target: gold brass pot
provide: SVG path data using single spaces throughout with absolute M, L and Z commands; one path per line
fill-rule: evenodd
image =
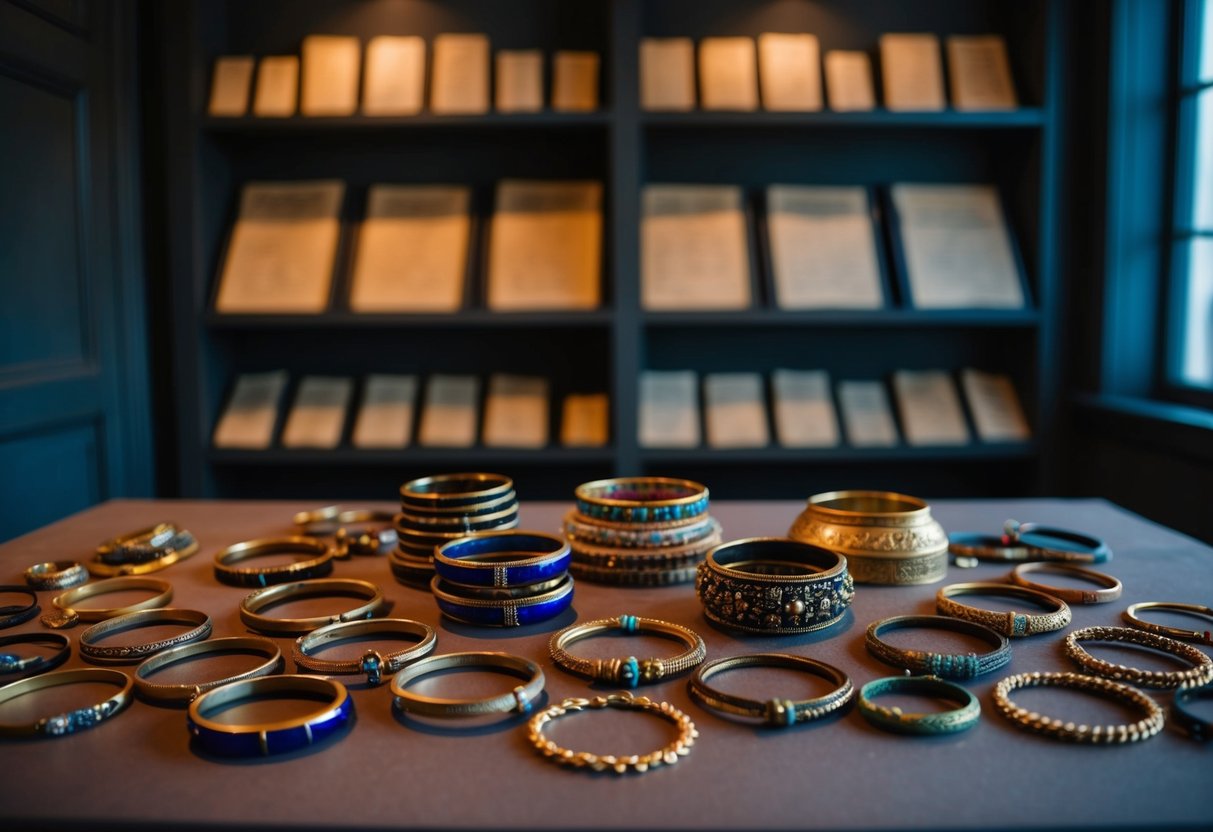
M 946 577 L 948 538 L 940 524 L 931 517 L 929 505 L 924 500 L 893 492 L 848 490 L 824 493 L 809 497 L 806 509 L 797 517 L 788 533 L 790 538 L 832 550 L 846 556 L 855 583 L 884 584 L 925 584 L 937 582 Z

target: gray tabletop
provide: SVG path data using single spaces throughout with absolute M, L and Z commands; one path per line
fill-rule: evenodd
M 967 684 L 982 702 L 982 721 L 970 731 L 950 737 L 907 738 L 872 728 L 855 710 L 825 722 L 776 731 L 724 719 L 691 702 L 683 675 L 639 691 L 688 712 L 700 730 L 699 741 L 681 762 L 639 776 L 592 775 L 556 767 L 530 750 L 522 717 L 464 728 L 396 717 L 388 688 L 350 683 L 358 718 L 350 730 L 312 749 L 278 758 L 231 761 L 211 757 L 190 746 L 183 711 L 138 701 L 113 720 L 76 735 L 50 740 L 0 741 L 0 815 L 9 829 L 63 825 L 171 825 L 365 828 L 836 829 L 1209 827 L 1213 822 L 1213 747 L 1202 746 L 1171 725 L 1147 742 L 1110 748 L 1068 745 L 1021 732 L 994 712 L 990 693 L 997 680 L 1015 671 L 1076 669 L 1060 650 L 1060 633 L 1014 640 L 1012 665 Z M 507 632 L 443 622 L 429 594 L 396 583 L 384 558 L 361 557 L 338 563 L 333 576 L 373 580 L 395 604 L 391 615 L 425 620 L 438 631 L 438 652 L 501 650 L 534 659 L 546 670 L 548 702 L 595 692 L 588 682 L 555 667 L 546 655 L 549 634 L 572 621 L 631 613 L 688 625 L 704 636 L 709 658 L 764 651 L 791 652 L 826 661 L 849 673 L 856 685 L 899 672 L 873 659 L 862 646 L 865 627 L 874 620 L 897 614 L 932 613 L 938 587 L 858 587 L 852 609 L 841 624 L 823 633 L 786 637 L 738 637 L 707 625 L 691 587 L 625 589 L 578 583 L 572 611 L 554 621 Z M 43 560 L 85 559 L 102 539 L 168 519 L 192 530 L 202 543 L 200 554 L 157 574 L 175 586 L 174 606 L 208 611 L 217 636 L 246 634 L 236 608 L 247 590 L 221 585 L 212 577 L 211 556 L 228 543 L 287 532 L 294 511 L 315 506 L 285 502 L 112 501 L 0 546 L 0 584 L 20 583 L 24 567 Z M 1089 531 L 1105 537 L 1115 556 L 1103 569 L 1124 581 L 1124 596 L 1112 603 L 1074 608 L 1073 626 L 1117 625 L 1122 609 L 1139 600 L 1213 603 L 1213 549 L 1098 500 L 1005 500 L 936 502 L 932 511 L 946 529 L 994 531 L 1009 517 Z M 727 538 L 783 534 L 802 506 L 793 502 L 717 502 L 711 507 Z M 640 717 L 611 711 L 561 732 L 560 741 L 626 744 L 650 740 Z M 1077 721 L 1119 713 L 1116 708 L 1070 694 L 1032 691 L 1030 705 Z M 522 508 L 522 529 L 556 530 L 567 504 L 531 503 Z M 971 570 L 950 567 L 947 582 L 1000 579 L 1009 569 L 984 563 Z M 623 654 L 652 648 L 599 639 Z M 0 633 L 43 632 L 36 620 Z M 635 753 L 649 748 L 594 747 L 604 752 Z M 783 676 L 758 677 L 757 684 L 787 683 Z M 85 666 L 74 651 L 67 667 Z M 39 593 L 45 609 L 53 593 Z M 289 655 L 290 638 L 278 642 Z

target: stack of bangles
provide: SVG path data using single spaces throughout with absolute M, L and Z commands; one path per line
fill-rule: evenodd
M 726 543 L 712 549 L 698 571 L 696 589 L 706 617 L 714 623 L 742 631 L 769 634 L 793 634 L 821 630 L 840 621 L 853 600 L 854 588 L 845 557 L 817 546 L 781 538 L 749 538 Z
M 755 718 L 772 727 L 786 727 L 819 719 L 842 709 L 852 701 L 854 693 L 852 682 L 846 674 L 834 666 L 802 656 L 772 653 L 768 654 L 754 654 L 718 659 L 701 665 L 687 685 L 691 696 L 704 707 L 728 715 Z M 722 692 L 708 685 L 708 679 L 715 675 L 747 667 L 775 667 L 802 671 L 825 679 L 835 686 L 829 693 L 812 699 L 800 700 L 773 698 L 764 701 L 754 700 Z
M 1005 562 L 1024 562 L 1043 561 L 1087 565 L 1103 563 L 1112 557 L 1111 548 L 1100 538 L 1069 530 L 1007 520 L 1002 535 L 992 535 L 973 532 L 962 532 L 949 535 L 949 549 L 956 559 L 957 565 L 963 567 L 975 566 L 978 560 Z
M 166 568 L 195 554 L 199 548 L 198 542 L 188 530 L 182 529 L 173 523 L 162 523 L 114 538 L 97 547 L 94 557 L 85 564 L 89 572 L 100 577 L 130 576 L 147 574 Z
M 549 620 L 569 608 L 573 595 L 573 578 L 568 574 L 570 546 L 560 537 L 536 532 L 509 530 L 459 538 L 437 548 L 434 557 L 435 574 L 430 588 L 441 612 L 450 619 L 471 625 L 512 627 Z
M 642 683 L 655 683 L 698 665 L 706 657 L 706 647 L 701 637 L 689 628 L 655 619 L 626 615 L 573 625 L 554 634 L 549 641 L 549 652 L 555 664 L 563 669 L 601 683 L 628 688 L 633 688 Z M 687 649 L 674 657 L 638 659 L 634 657 L 603 659 L 587 659 L 569 653 L 567 649 L 573 643 L 597 635 L 616 631 L 628 634 L 650 633 L 682 642 Z

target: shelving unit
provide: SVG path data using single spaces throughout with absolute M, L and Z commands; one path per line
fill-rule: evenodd
M 1056 400 L 1059 280 L 1055 253 L 1062 49 L 1069 13 L 1065 2 L 838 0 L 768 2 L 725 0 L 592 0 L 588 2 L 461 0 L 370 0 L 243 3 L 190 1 L 165 10 L 166 140 L 173 149 L 166 181 L 180 490 L 186 496 L 384 497 L 409 477 L 457 469 L 503 469 L 514 476 L 525 499 L 566 498 L 578 482 L 605 476 L 644 473 L 699 477 L 720 497 L 794 497 L 838 487 L 896 488 L 929 496 L 1018 494 L 1045 491 Z M 883 189 L 896 182 L 996 183 L 1022 255 L 1032 306 L 1022 310 L 915 310 L 896 299 L 887 308 L 869 311 L 786 311 L 769 304 L 761 211 L 750 228 L 760 287 L 754 309 L 735 312 L 643 312 L 639 306 L 640 194 L 646 183 L 740 184 L 751 199 L 770 184 L 840 184 Z M 455 315 L 353 313 L 343 303 L 349 269 L 339 265 L 331 311 L 316 315 L 220 315 L 210 303 L 241 185 L 247 180 L 341 178 L 349 185 L 340 264 L 346 263 L 367 187 L 375 183 L 454 183 L 472 187 L 474 224 L 466 308 Z M 895 369 L 958 369 L 966 365 L 1008 373 L 1014 380 L 1035 433 L 1032 442 L 948 447 L 716 450 L 647 449 L 636 444 L 637 378 L 644 369 L 692 369 L 700 372 L 826 369 L 833 380 L 887 378 Z M 222 54 L 294 54 L 306 34 L 423 35 L 486 31 L 493 48 L 590 49 L 602 56 L 599 112 L 336 118 L 215 118 L 204 115 L 213 59 Z M 881 32 L 1000 33 L 1007 42 L 1022 108 L 1007 112 L 657 113 L 639 108 L 638 47 L 643 37 L 756 35 L 766 31 L 812 32 L 826 49 L 874 50 Z M 292 373 L 362 376 L 375 372 L 524 373 L 551 378 L 554 418 L 567 392 L 607 391 L 611 397 L 611 442 L 606 448 L 466 449 L 228 451 L 210 448 L 211 432 L 236 374 L 284 368 Z M 493 185 L 502 178 L 596 179 L 605 183 L 603 308 L 590 312 L 493 313 L 482 304 L 484 229 L 491 214 Z

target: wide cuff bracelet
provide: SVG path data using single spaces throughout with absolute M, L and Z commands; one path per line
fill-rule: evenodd
M 279 673 L 283 665 L 282 653 L 274 642 L 267 638 L 242 636 L 221 638 L 195 642 L 162 651 L 145 660 L 135 669 L 134 684 L 139 694 L 150 701 L 185 705 L 207 691 L 238 681 Z M 251 654 L 265 659 L 262 663 L 240 673 L 189 684 L 183 683 L 164 684 L 151 681 L 149 677 L 171 665 L 207 655 L 224 653 Z
M 47 717 L 28 723 L 12 723 L 0 722 L 0 736 L 63 736 L 88 729 L 118 714 L 130 704 L 132 684 L 130 677 L 118 670 L 95 668 L 85 668 L 51 672 L 7 684 L 0 688 L 0 704 L 49 688 L 75 684 L 105 684 L 119 688 L 118 692 L 101 702 L 94 705 Z
M 316 579 L 274 586 L 251 593 L 242 600 L 239 612 L 242 621 L 251 629 L 270 634 L 296 634 L 309 632 L 325 625 L 374 617 L 386 608 L 387 603 L 378 587 L 367 581 L 351 579 Z M 364 603 L 337 615 L 300 618 L 276 618 L 259 614 L 260 610 L 291 600 L 309 597 L 331 597 L 349 596 L 364 599 Z
M 714 531 L 719 533 L 719 523 L 709 515 L 689 519 L 689 523 L 666 528 L 663 523 L 657 528 L 646 528 L 638 524 L 614 524 L 587 518 L 571 509 L 562 520 L 566 537 L 589 545 L 629 549 L 653 549 L 691 544 L 703 539 Z
M 846 673 L 831 665 L 802 656 L 774 653 L 763 653 L 718 659 L 701 665 L 688 683 L 689 694 L 705 708 L 729 715 L 754 718 L 774 727 L 785 727 L 822 718 L 846 706 L 854 696 L 854 687 Z M 802 671 L 825 679 L 835 685 L 834 689 L 822 696 L 806 700 L 797 700 L 773 698 L 765 701 L 754 700 L 721 692 L 708 685 L 708 679 L 718 674 L 746 667 L 776 667 Z
M 328 575 L 332 570 L 333 549 L 326 543 L 309 537 L 294 536 L 290 537 L 258 539 L 235 544 L 224 549 L 214 556 L 214 573 L 216 578 L 226 584 L 243 587 L 263 587 L 290 581 L 300 581 Z M 299 559 L 291 563 L 259 567 L 253 566 L 236 566 L 235 564 L 267 555 L 283 553 L 297 555 Z
M 1064 652 L 1088 673 L 1146 688 L 1167 689 L 1197 687 L 1213 682 L 1213 660 L 1197 648 L 1168 637 L 1134 628 L 1093 626 L 1073 631 L 1066 636 L 1063 645 Z M 1181 671 L 1157 671 L 1143 670 L 1109 662 L 1094 657 L 1080 645 L 1086 641 L 1115 642 L 1133 644 L 1167 653 L 1194 666 Z
M 605 684 L 633 689 L 642 683 L 654 683 L 673 676 L 700 664 L 706 656 L 706 647 L 701 637 L 689 628 L 656 619 L 626 615 L 571 625 L 554 634 L 549 641 L 549 653 L 555 664 L 565 670 Z M 566 648 L 575 642 L 609 631 L 619 631 L 627 634 L 650 633 L 680 641 L 688 648 L 683 653 L 667 658 L 647 658 L 639 661 L 635 656 L 606 659 L 587 659 L 569 653 Z
M 841 620 L 854 595 L 854 586 L 847 569 L 847 559 L 837 553 L 812 545 L 781 538 L 750 538 L 725 543 L 709 551 L 705 562 L 698 567 L 696 590 L 708 619 L 724 626 L 748 632 L 771 634 L 805 633 L 825 628 Z
M 575 492 L 577 511 L 588 517 L 617 522 L 629 522 L 646 523 L 695 518 L 707 512 L 709 497 L 708 488 L 696 482 L 663 477 L 636 477 L 598 480 L 579 485 Z
M 1057 740 L 1096 744 L 1120 744 L 1148 739 L 1162 730 L 1165 722 L 1165 715 L 1161 708 L 1148 696 L 1128 685 L 1092 676 L 1073 673 L 1034 672 L 1012 675 L 997 683 L 992 696 L 995 708 L 1019 728 Z M 1133 723 L 1089 726 L 1052 718 L 1016 705 L 1010 698 L 1010 693 L 1016 689 L 1027 687 L 1058 687 L 1092 693 L 1105 698 L 1116 700 L 1145 713 L 1144 718 Z
M 539 583 L 558 577 L 567 571 L 571 556 L 569 545 L 563 538 L 535 532 L 508 531 L 489 533 L 453 541 L 438 548 L 434 556 L 434 569 L 440 577 L 456 583 L 492 587 L 524 586 Z
M 959 685 L 931 676 L 903 676 L 878 679 L 865 684 L 860 691 L 858 701 L 859 710 L 870 723 L 882 729 L 898 733 L 925 735 L 956 733 L 972 727 L 980 719 L 980 704 L 975 695 Z M 871 701 L 877 696 L 888 693 L 909 693 L 942 699 L 960 704 L 959 708 L 940 712 L 918 713 L 905 713 L 901 708 L 880 706 Z
M 93 625 L 81 633 L 78 644 L 80 655 L 90 661 L 119 664 L 137 664 L 150 656 L 163 650 L 208 638 L 212 630 L 211 618 L 206 614 L 196 610 L 163 608 L 139 611 L 115 617 Z M 148 626 L 157 626 L 165 624 L 184 624 L 190 626 L 189 630 L 178 635 L 141 644 L 105 647 L 98 643 L 102 638 L 117 632 Z
M 52 599 L 55 610 L 42 616 L 41 621 L 45 626 L 55 629 L 69 628 L 80 622 L 96 622 L 137 611 L 165 607 L 173 598 L 173 587 L 165 581 L 155 578 L 136 576 L 125 576 L 106 579 L 74 588 Z M 79 609 L 74 606 L 84 600 L 103 595 L 131 590 L 152 590 L 158 594 L 144 600 L 118 608 L 95 608 Z
M 435 511 L 446 510 L 469 514 L 495 510 L 501 505 L 516 499 L 511 478 L 502 475 L 489 473 L 464 473 L 432 476 L 411 480 L 400 487 L 401 505 L 408 511 L 409 507 Z
M 210 753 L 224 756 L 257 757 L 293 751 L 316 743 L 339 731 L 354 718 L 354 704 L 344 685 L 332 680 L 303 675 L 277 675 L 234 682 L 202 694 L 189 705 L 187 725 L 189 732 L 203 749 Z M 238 723 L 213 721 L 210 717 L 234 702 L 251 697 L 274 698 L 324 698 L 325 703 L 312 712 L 288 719 L 270 722 Z
M 1061 563 L 1039 561 L 1018 564 L 1011 572 L 1010 579 L 1015 584 L 1042 592 L 1072 604 L 1086 605 L 1110 602 L 1120 597 L 1123 590 L 1121 582 L 1114 576 L 1077 566 Z M 1040 572 L 1062 575 L 1081 579 L 1100 585 L 1100 589 L 1092 591 L 1068 587 L 1054 586 L 1031 581 L 1025 576 Z
M 947 585 L 938 591 L 936 597 L 937 613 L 978 623 L 1009 637 L 1022 637 L 1059 630 L 1070 623 L 1072 614 L 1068 605 L 1060 599 L 1045 593 L 1019 586 L 990 582 L 972 582 Z M 999 612 L 977 608 L 952 600 L 956 595 L 982 594 L 1025 599 L 1047 608 L 1052 607 L 1051 612 L 1030 614 L 1015 611 Z
M 25 586 L 17 585 L 0 585 L 0 593 L 10 593 L 28 596 L 30 600 L 28 604 L 22 605 L 7 605 L 0 608 L 0 629 L 16 626 L 25 622 L 37 615 L 40 609 L 36 593 Z
M 544 673 L 539 665 L 524 658 L 500 652 L 464 652 L 430 656 L 419 660 L 402 669 L 393 678 L 390 685 L 394 706 L 400 711 L 432 717 L 453 718 L 480 716 L 490 714 L 528 713 L 543 692 L 545 681 Z M 472 668 L 478 670 L 506 673 L 523 679 L 525 683 L 504 694 L 476 699 L 454 699 L 426 696 L 408 690 L 407 684 L 423 676 L 452 668 Z
M 27 583 L 31 588 L 41 591 L 68 589 L 85 583 L 89 578 L 89 571 L 79 562 L 65 560 L 39 563 L 29 567 L 25 572 L 24 576 Z
M 1204 605 L 1168 602 L 1141 602 L 1129 606 L 1122 616 L 1126 623 L 1143 630 L 1176 639 L 1204 644 L 1213 646 L 1213 633 L 1209 630 L 1191 630 L 1158 624 L 1139 618 L 1137 612 L 1146 609 L 1155 609 L 1185 613 L 1213 618 L 1213 608 Z
M 969 679 L 1005 666 L 1011 661 L 1010 642 L 1005 636 L 983 625 L 955 617 L 932 615 L 911 615 L 893 617 L 874 622 L 867 629 L 865 642 L 868 652 L 885 663 L 921 675 L 931 675 L 949 679 Z M 942 629 L 976 637 L 991 645 L 992 649 L 984 653 L 941 653 L 896 647 L 881 640 L 880 636 L 892 630 L 910 628 Z
M 70 655 L 70 638 L 56 633 L 26 633 L 0 637 L 0 648 L 18 644 L 37 644 L 50 645 L 58 649 L 50 656 L 36 655 L 23 657 L 10 652 L 0 652 L 0 685 L 51 670 L 65 662 Z M 18 678 L 15 674 L 22 674 Z
M 421 622 L 408 619 L 374 619 L 370 620 L 345 622 L 325 626 L 297 639 L 293 646 L 292 656 L 297 666 L 316 673 L 329 674 L 366 674 L 368 684 L 375 685 L 380 684 L 384 675 L 394 674 L 408 663 L 431 653 L 436 646 L 436 634 L 432 628 Z M 329 660 L 317 658 L 310 653 L 330 644 L 345 641 L 357 636 L 385 634 L 414 636 L 418 641 L 403 649 L 384 653 L 369 648 L 358 659 L 341 660 Z
M 557 616 L 569 607 L 573 598 L 574 582 L 572 576 L 567 575 L 554 589 L 529 597 L 494 599 L 458 594 L 450 584 L 437 575 L 432 580 L 431 591 L 441 612 L 449 618 L 462 623 L 481 626 L 515 627 L 545 621 Z

